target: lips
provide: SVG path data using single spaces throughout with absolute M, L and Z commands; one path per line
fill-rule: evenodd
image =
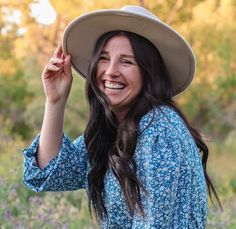
M 104 85 L 106 89 L 119 90 L 121 90 L 125 88 L 125 84 L 118 82 L 105 80 Z

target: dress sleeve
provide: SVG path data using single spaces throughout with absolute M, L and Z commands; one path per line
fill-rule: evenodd
M 34 140 L 30 147 L 25 149 L 23 152 L 24 158 L 24 166 L 23 183 L 31 189 L 37 192 L 46 191 L 65 191 L 74 190 L 78 189 L 85 188 L 85 184 L 87 165 L 88 158 L 83 136 L 81 136 L 73 142 L 65 135 L 63 135 L 62 143 L 59 151 L 58 155 L 54 158 L 42 169 L 39 168 L 36 159 L 36 154 L 39 142 L 39 134 Z
M 133 228 L 156 228 L 165 229 L 184 228 L 188 228 L 188 216 L 190 199 L 190 193 L 191 189 L 190 185 L 191 181 L 191 174 L 189 169 L 188 162 L 184 160 L 185 145 L 173 129 L 163 129 L 158 132 L 158 136 L 152 141 L 150 135 L 146 142 L 150 141 L 152 145 L 150 147 L 148 151 L 143 153 L 143 166 L 140 173 L 146 191 L 142 196 L 143 204 L 145 213 L 145 217 L 134 216 Z

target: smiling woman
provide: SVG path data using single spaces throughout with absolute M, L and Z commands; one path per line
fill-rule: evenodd
M 63 46 L 58 46 L 49 62 L 45 67 L 42 76 L 43 85 L 46 96 L 45 111 L 41 133 L 24 152 L 25 159 L 24 182 L 28 187 L 38 192 L 43 191 L 63 191 L 83 189 L 87 189 L 90 211 L 92 207 L 103 228 L 116 229 L 171 228 L 205 228 L 207 216 L 207 187 L 211 197 L 211 191 L 218 198 L 214 188 L 207 174 L 206 167 L 208 155 L 208 149 L 201 136 L 190 124 L 172 98 L 187 88 L 193 79 L 195 71 L 195 59 L 192 50 L 186 41 L 173 29 L 159 20 L 155 15 L 140 6 L 126 6 L 119 10 L 101 10 L 82 15 L 69 24 L 63 35 Z M 63 132 L 64 113 L 72 82 L 71 66 L 82 76 L 86 79 L 86 94 L 90 109 L 89 119 L 84 134 L 72 142 Z

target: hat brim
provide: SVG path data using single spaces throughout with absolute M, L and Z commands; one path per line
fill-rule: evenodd
M 173 87 L 173 96 L 178 94 L 188 87 L 194 77 L 196 61 L 192 49 L 182 36 L 168 25 L 159 20 L 152 19 L 152 18 L 130 12 L 121 12 L 121 10 L 100 10 L 85 14 L 79 17 L 70 23 L 64 31 L 62 44 L 63 52 L 71 55 L 71 63 L 74 70 L 83 77 L 86 78 L 95 45 L 99 37 L 105 33 L 111 31 L 120 30 L 133 32 L 144 37 L 153 43 L 157 48 L 159 50 L 171 79 Z

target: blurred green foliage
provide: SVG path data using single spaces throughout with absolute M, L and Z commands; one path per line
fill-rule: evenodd
M 210 147 L 210 154 L 208 168 L 210 174 L 217 187 L 224 208 L 224 212 L 210 205 L 207 228 L 236 228 L 236 134 L 236 24 L 233 19 L 236 15 L 236 0 L 137 0 L 91 1 L 83 0 L 67 1 L 63 0 L 59 1 L 54 0 L 50 1 L 57 14 L 57 18 L 55 22 L 49 25 L 44 25 L 37 22 L 30 12 L 30 4 L 37 1 L 26 0 L 16 1 L 8 1 L 0 0 L 0 133 L 0 228 L 96 228 L 96 222 L 92 222 L 89 216 L 87 205 L 86 193 L 82 191 L 59 193 L 45 193 L 37 194 L 27 189 L 21 182 L 23 165 L 21 152 L 32 140 L 40 130 L 45 100 L 40 77 L 43 67 L 47 62 L 57 44 L 61 41 L 61 37 L 66 25 L 74 18 L 80 14 L 97 8 L 118 8 L 126 4 L 138 4 L 146 7 L 180 32 L 190 43 L 196 55 L 197 61 L 197 74 L 189 89 L 175 98 L 191 121 L 206 137 Z M 74 74 L 74 80 L 66 111 L 65 130 L 73 139 L 82 133 L 85 127 L 88 114 L 88 109 L 84 93 L 84 80 Z M 21 21 L 11 20 L 10 16 L 16 12 L 20 12 Z M 25 32 L 20 32 L 23 28 Z

